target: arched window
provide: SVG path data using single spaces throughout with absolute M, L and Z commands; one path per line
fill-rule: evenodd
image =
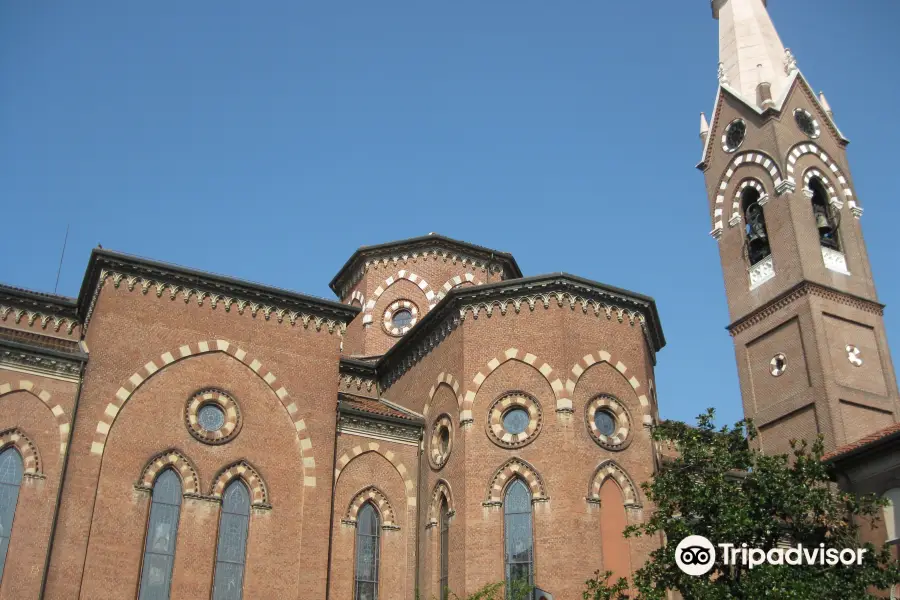
M 828 199 L 827 191 L 821 180 L 817 177 L 813 177 L 809 183 L 809 188 L 812 192 L 811 203 L 816 227 L 818 231 L 821 245 L 836 250 L 840 250 L 839 242 L 837 232 L 837 224 Z
M 354 600 L 378 600 L 378 579 L 379 563 L 380 519 L 375 507 L 367 501 L 360 509 L 357 516 L 356 555 L 355 593 Z
M 900 488 L 894 488 L 885 492 L 884 496 L 888 501 L 888 505 L 884 507 L 884 518 L 887 536 L 887 541 L 897 540 L 900 536 Z
M 768 257 L 771 253 L 763 209 L 758 202 L 761 194 L 754 188 L 748 185 L 741 194 L 741 204 L 744 216 L 745 225 L 747 256 L 751 266 Z
M 226 488 L 222 501 L 222 513 L 220 518 L 213 595 L 213 600 L 241 600 L 250 512 L 250 500 L 249 491 L 242 481 L 235 480 Z
M 0 580 L 2 576 L 9 547 L 11 531 L 16 509 L 18 496 L 23 474 L 23 461 L 21 456 L 15 448 L 9 447 L 0 454 Z
M 139 596 L 140 600 L 169 600 L 182 494 L 181 480 L 174 470 L 166 469 L 158 477 L 153 485 L 152 499 L 144 553 Z
M 441 600 L 448 600 L 449 596 L 448 578 L 449 572 L 449 510 L 446 497 L 441 500 L 440 513 L 440 596 Z
M 532 517 L 532 497 L 529 489 L 522 480 L 517 478 L 508 487 L 505 494 L 504 507 L 505 525 L 504 529 L 505 545 L 505 573 L 508 595 L 514 590 L 533 585 L 533 565 L 534 561 Z

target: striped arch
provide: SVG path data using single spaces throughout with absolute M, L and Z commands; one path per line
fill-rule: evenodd
M 829 196 L 829 203 L 839 209 L 843 207 L 843 201 L 840 199 L 836 190 L 829 179 L 818 169 L 813 167 L 812 167 L 805 171 L 803 178 L 803 190 L 811 190 L 810 183 L 813 178 L 818 178 L 825 187 Z
M 742 216 L 741 202 L 743 192 L 747 187 L 751 187 L 759 193 L 759 201 L 761 205 L 765 205 L 768 196 L 762 183 L 757 178 L 749 177 L 740 182 L 736 189 L 732 206 L 732 214 L 729 220 L 729 225 L 733 227 L 737 225 L 741 222 Z
M 213 480 L 210 493 L 211 497 L 221 500 L 223 494 L 228 485 L 235 479 L 241 479 L 249 488 L 251 499 L 251 506 L 255 508 L 270 508 L 269 497 L 266 484 L 256 469 L 245 460 L 241 460 L 224 467 Z
M 401 270 L 386 279 L 383 284 L 376 289 L 369 301 L 365 304 L 363 322 L 364 326 L 370 324 L 373 320 L 372 311 L 381 295 L 392 285 L 398 281 L 405 279 L 417 285 L 424 293 L 428 302 L 429 310 L 434 307 L 436 300 L 436 295 L 427 282 L 427 281 L 416 274 L 405 270 Z
M 454 515 L 455 511 L 452 493 L 448 482 L 443 479 L 439 479 L 434 486 L 431 496 L 431 501 L 429 507 L 428 521 L 425 528 L 437 526 L 439 522 L 441 499 L 446 498 L 448 510 L 450 516 Z
M 487 492 L 486 499 L 483 505 L 488 506 L 501 506 L 504 492 L 508 484 L 517 478 L 522 480 L 530 489 L 533 502 L 549 501 L 543 480 L 534 468 L 527 462 L 519 458 L 515 457 L 508 460 L 495 472 Z
M 53 403 L 51 394 L 47 391 L 38 387 L 32 382 L 28 380 L 19 380 L 17 381 L 0 383 L 0 398 L 4 395 L 18 391 L 24 391 L 33 395 L 39 399 L 51 412 L 56 420 L 60 437 L 60 456 L 65 454 L 71 427 L 70 422 L 62 406 L 58 404 Z
M 346 515 L 342 521 L 343 523 L 356 526 L 359 511 L 366 502 L 372 503 L 376 507 L 382 518 L 382 528 L 389 529 L 399 529 L 396 518 L 395 512 L 387 496 L 379 489 L 376 486 L 372 485 L 361 490 L 355 494 L 348 507 Z
M 476 279 L 474 275 L 470 273 L 465 273 L 465 275 L 453 277 L 446 282 L 437 296 L 438 300 L 442 299 L 451 289 L 464 283 L 470 283 L 474 285 L 482 285 L 481 281 Z
M 35 444 L 21 429 L 14 427 L 0 432 L 0 452 L 11 446 L 17 450 L 22 458 L 23 462 L 24 474 L 29 476 L 41 478 L 44 475 L 42 469 L 40 455 Z
M 247 366 L 264 381 L 278 398 L 288 413 L 293 423 L 299 443 L 304 472 L 304 485 L 308 487 L 316 487 L 315 462 L 312 451 L 312 443 L 305 422 L 301 417 L 297 404 L 292 399 L 284 386 L 277 384 L 277 377 L 262 364 L 259 360 L 242 349 L 224 340 L 209 340 L 182 346 L 176 350 L 164 353 L 157 359 L 149 361 L 138 372 L 134 373 L 116 393 L 111 402 L 107 404 L 103 417 L 98 422 L 91 447 L 91 453 L 102 458 L 109 432 L 118 414 L 129 399 L 142 384 L 156 373 L 174 363 L 189 357 L 218 352 L 231 356 Z
M 362 292 L 358 290 L 354 290 L 349 300 L 348 304 L 352 304 L 353 300 L 359 301 L 361 307 L 365 307 L 365 298 Z
M 629 383 L 637 396 L 644 414 L 642 422 L 646 425 L 652 425 L 654 421 L 649 401 L 646 395 L 640 392 L 642 386 L 637 378 L 633 375 L 629 376 L 627 366 L 605 350 L 600 350 L 595 353 L 590 353 L 586 355 L 572 367 L 570 378 L 566 381 L 565 389 L 568 394 L 574 394 L 575 388 L 583 373 L 596 363 L 606 363 L 615 368 Z
M 788 181 L 795 183 L 795 171 L 797 161 L 803 156 L 807 154 L 812 154 L 818 157 L 828 168 L 834 175 L 841 188 L 844 197 L 847 201 L 850 209 L 854 217 L 858 218 L 862 215 L 863 209 L 858 205 L 848 180 L 834 160 L 817 145 L 811 142 L 804 142 L 793 147 L 787 154 L 787 167 Z
M 423 414 L 426 418 L 429 413 L 432 400 L 438 389 L 441 385 L 445 385 L 449 386 L 457 397 L 458 405 L 462 406 L 462 398 L 459 392 L 460 386 L 459 382 L 454 376 L 449 373 L 440 372 L 436 384 L 430 388 L 428 398 L 423 410 Z
M 558 412 L 572 412 L 572 401 L 567 396 L 563 385 L 560 379 L 555 377 L 553 368 L 547 363 L 543 363 L 534 355 L 515 348 L 510 348 L 501 355 L 490 360 L 485 367 L 475 375 L 465 395 L 460 420 L 462 426 L 473 422 L 473 404 L 478 391 L 489 375 L 501 365 L 511 360 L 515 360 L 524 363 L 537 369 L 550 385 L 556 399 Z
M 361 455 L 368 452 L 373 452 L 382 456 L 392 464 L 403 479 L 407 495 L 407 504 L 408 508 L 412 508 L 416 506 L 416 490 L 415 485 L 411 477 L 411 473 L 399 459 L 393 451 L 389 450 L 381 451 L 379 443 L 371 442 L 364 447 L 360 445 L 353 447 L 350 452 L 346 452 L 339 457 L 336 464 L 334 480 L 336 485 L 340 475 L 343 470 L 352 460 Z
M 717 240 L 724 230 L 723 221 L 723 216 L 725 205 L 725 193 L 732 177 L 742 166 L 757 164 L 768 171 L 772 179 L 774 190 L 779 191 L 783 182 L 782 173 L 775 160 L 763 153 L 756 151 L 740 153 L 734 157 L 720 181 L 717 193 L 713 217 L 713 229 L 711 233 Z
M 184 496 L 201 496 L 201 490 L 196 469 L 188 458 L 179 451 L 173 449 L 162 453 L 151 459 L 144 468 L 136 488 L 151 491 L 158 476 L 167 468 L 171 468 L 177 472 L 182 483 Z
M 637 488 L 626 471 L 613 460 L 603 460 L 595 471 L 591 479 L 589 486 L 587 500 L 588 502 L 600 504 L 600 489 L 607 479 L 612 478 L 617 484 L 622 491 L 624 502 L 626 508 L 640 508 L 641 506 Z

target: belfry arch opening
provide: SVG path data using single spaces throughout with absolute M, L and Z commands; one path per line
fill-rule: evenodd
M 819 177 L 812 177 L 809 182 L 810 198 L 815 226 L 819 235 L 820 244 L 825 247 L 840 251 L 840 244 L 837 231 L 838 225 L 836 214 L 829 202 L 827 189 Z
M 759 191 L 752 187 L 747 186 L 741 194 L 741 204 L 745 225 L 745 247 L 748 260 L 751 266 L 767 258 L 771 253 L 763 209 L 759 203 L 760 195 Z

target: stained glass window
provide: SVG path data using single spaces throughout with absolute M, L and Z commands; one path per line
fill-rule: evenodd
M 532 497 L 528 488 L 521 479 L 516 479 L 507 488 L 504 504 L 505 525 L 504 529 L 505 545 L 505 573 L 508 595 L 510 590 L 533 585 L 533 562 Z
M 250 512 L 250 498 L 248 488 L 239 480 L 235 480 L 227 487 L 223 496 L 216 561 L 213 600 L 241 600 Z
M 0 453 L 0 579 L 2 576 L 9 545 L 12 526 L 16 508 L 19 491 L 23 475 L 23 462 L 21 456 L 15 448 L 9 448 Z
M 448 580 L 449 572 L 449 511 L 446 498 L 442 498 L 440 513 L 440 600 L 448 600 L 449 596 Z
M 377 600 L 378 595 L 379 548 L 380 534 L 380 520 L 377 512 L 371 503 L 365 503 L 359 511 L 357 518 L 356 553 L 355 600 Z
M 505 413 L 502 418 L 504 428 L 508 433 L 515 434 L 523 433 L 527 429 L 530 419 L 528 411 L 522 408 L 513 408 Z
M 166 469 L 156 480 L 153 491 L 140 586 L 139 600 L 169 600 L 182 493 L 181 482 L 177 474 L 172 469 Z
M 211 403 L 201 406 L 198 412 L 198 421 L 201 427 L 208 431 L 217 431 L 223 427 L 225 423 L 225 414 L 221 407 Z
M 406 309 L 400 309 L 393 313 L 392 322 L 395 327 L 401 328 L 409 326 L 412 321 L 412 314 L 410 310 Z
M 598 410 L 595 414 L 594 419 L 595 425 L 599 433 L 608 436 L 612 436 L 616 430 L 616 424 L 615 419 L 608 411 L 602 410 Z

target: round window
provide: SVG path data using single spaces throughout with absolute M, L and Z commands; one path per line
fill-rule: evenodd
M 585 418 L 588 432 L 597 444 L 609 450 L 619 451 L 624 449 L 630 444 L 633 434 L 629 412 L 623 404 L 616 398 L 607 394 L 602 394 L 593 398 L 586 406 Z
M 432 468 L 437 469 L 441 469 L 446 463 L 451 453 L 453 444 L 453 423 L 449 415 L 445 413 L 437 418 L 432 427 L 429 456 Z
M 403 308 L 398 310 L 393 313 L 392 319 L 392 323 L 394 327 L 403 328 L 408 327 L 412 321 L 413 317 L 411 311 L 407 309 Z
M 503 416 L 503 427 L 508 433 L 516 435 L 524 432 L 529 424 L 529 415 L 527 410 L 517 407 L 506 412 Z
M 202 406 L 198 412 L 198 421 L 201 427 L 208 431 L 218 431 L 225 423 L 225 413 L 218 405 L 210 403 Z
M 746 133 L 746 125 L 744 121 L 739 118 L 728 125 L 723 136 L 723 147 L 726 152 L 734 152 L 743 144 Z
M 595 413 L 594 422 L 599 433 L 608 436 L 612 436 L 616 430 L 616 419 L 608 410 L 599 410 Z
M 241 413 L 235 399 L 225 392 L 217 389 L 206 389 L 198 392 L 188 400 L 185 410 L 185 421 L 191 435 L 200 441 L 209 444 L 223 444 L 234 438 L 238 433 L 242 425 Z
M 534 397 L 521 391 L 511 391 L 499 397 L 493 402 L 488 410 L 488 418 L 486 422 L 486 432 L 491 440 L 496 444 L 505 448 L 518 448 L 528 444 L 539 434 L 542 422 L 542 411 L 540 405 Z
M 820 136 L 820 129 L 818 123 L 808 111 L 799 108 L 794 111 L 795 122 L 800 130 L 809 137 L 814 139 Z

